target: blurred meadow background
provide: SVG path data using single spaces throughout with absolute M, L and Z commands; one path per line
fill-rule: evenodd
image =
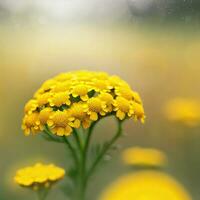
M 192 126 L 182 123 L 172 122 L 165 117 L 164 106 L 170 99 L 179 97 L 200 100 L 200 4 L 198 0 L 72 0 L 42 0 L 0 0 L 0 139 L 0 171 L 1 175 L 0 182 L 0 200 L 16 199 L 35 199 L 34 194 L 16 185 L 13 180 L 14 172 L 20 167 L 33 164 L 38 161 L 49 163 L 53 162 L 59 166 L 67 168 L 68 162 L 65 152 L 65 148 L 61 145 L 47 142 L 39 136 L 25 137 L 21 129 L 21 123 L 24 105 L 44 81 L 62 72 L 77 70 L 85 70 L 102 71 L 117 75 L 128 82 L 134 90 L 138 91 L 142 97 L 147 118 L 145 124 L 135 123 L 131 120 L 127 121 L 124 128 L 126 135 L 119 140 L 117 150 L 96 173 L 90 185 L 88 198 L 92 200 L 97 199 L 99 194 L 112 182 L 122 175 L 127 173 L 131 170 L 122 163 L 120 155 L 125 147 L 137 146 L 157 148 L 165 152 L 169 160 L 168 166 L 164 169 L 186 188 L 194 200 L 198 200 L 200 196 L 200 123 Z M 101 141 L 111 136 L 115 129 L 115 124 L 112 119 L 101 121 L 96 130 L 94 141 Z M 59 188 L 63 186 L 61 181 L 52 191 L 48 199 L 66 199 Z

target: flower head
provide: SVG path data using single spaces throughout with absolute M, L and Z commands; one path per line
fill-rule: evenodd
M 36 133 L 40 131 L 39 126 L 40 128 L 39 124 L 40 126 L 39 117 L 39 113 L 37 112 L 36 112 L 26 115 L 25 116 L 22 123 L 22 128 L 24 131 L 25 135 L 29 135 L 32 131 L 32 133 Z
M 71 117 L 69 112 L 65 110 L 63 111 L 58 110 L 58 111 L 55 112 L 50 116 L 48 121 L 47 122 L 47 123 L 51 129 L 53 133 L 59 136 L 70 135 L 70 134 L 72 131 L 72 129 L 70 125 L 69 125 L 72 120 L 73 122 L 73 118 Z
M 101 99 L 97 97 L 94 97 L 90 98 L 85 106 L 86 107 L 85 112 L 89 115 L 91 120 L 95 121 L 98 120 L 98 116 L 99 114 L 103 116 L 107 115 L 106 114 L 105 110 L 103 110 L 107 107 L 106 106 L 104 102 L 100 100 Z
M 26 134 L 43 130 L 46 125 L 53 133 L 60 136 L 71 134 L 73 128 L 78 128 L 81 126 L 85 128 L 90 127 L 91 123 L 107 115 L 115 115 L 118 119 L 123 120 L 131 117 L 143 121 L 145 117 L 142 102 L 139 96 L 139 94 L 132 90 L 128 84 L 117 76 L 109 76 L 108 74 L 101 72 L 79 71 L 64 73 L 60 74 L 55 77 L 44 82 L 34 95 L 33 99 L 28 102 L 25 107 L 25 114 L 22 127 Z
M 40 164 L 42 163 L 38 163 L 33 166 L 26 167 L 18 170 L 14 178 L 15 182 L 21 186 L 28 187 L 33 189 L 38 188 L 36 189 L 40 189 L 44 187 L 49 187 L 56 182 L 63 178 L 65 174 L 65 170 L 56 166 L 52 164 L 46 165 Z
M 50 106 L 52 107 L 54 106 L 59 107 L 63 105 L 70 105 L 71 103 L 69 98 L 70 98 L 69 94 L 66 92 L 58 92 L 60 93 L 56 93 L 50 98 L 49 99 Z
M 116 111 L 116 116 L 121 120 L 123 120 L 126 116 L 130 117 L 133 116 L 134 112 L 132 105 L 131 107 L 131 102 L 124 98 L 125 97 L 118 96 L 115 100 L 114 105 L 113 103 L 114 107 L 114 111 Z
M 164 109 L 166 117 L 170 120 L 173 121 L 178 121 L 183 123 L 189 126 L 194 126 L 200 124 L 200 101 L 192 99 L 176 98 L 171 100 L 166 104 Z
M 190 200 L 192 199 L 186 190 L 177 182 L 171 177 L 163 173 L 154 171 L 146 170 L 147 171 L 142 171 L 123 176 L 113 183 L 103 194 L 99 199 L 100 200 L 123 200 L 125 199 L 130 200 L 134 199 L 145 200 Z
M 167 163 L 167 158 L 165 154 L 163 152 L 156 149 L 150 148 L 133 147 L 131 148 L 125 149 L 122 155 L 123 162 L 129 165 L 138 166 L 144 166 L 157 167 L 161 167 L 166 165 Z

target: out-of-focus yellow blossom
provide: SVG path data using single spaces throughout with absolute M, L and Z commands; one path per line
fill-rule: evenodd
M 124 150 L 122 154 L 122 158 L 124 162 L 125 163 L 129 165 L 138 166 L 147 166 L 158 167 L 165 166 L 167 163 L 167 158 L 165 154 L 163 152 L 156 149 L 150 148 L 132 147 Z
M 180 98 L 176 98 L 167 102 L 164 109 L 166 117 L 170 120 L 173 121 L 178 121 L 183 123 L 189 126 L 194 126 L 200 124 L 200 101 L 193 99 Z
M 108 188 L 99 199 L 100 200 L 135 200 L 133 199 L 142 200 L 190 200 L 192 199 L 186 190 L 177 182 L 171 177 L 163 173 L 147 170 L 143 171 L 126 175 L 120 178 L 116 181 L 109 187 Z
M 42 163 L 38 163 L 33 166 L 26 167 L 18 170 L 14 178 L 15 182 L 21 186 L 27 187 L 31 187 L 32 189 L 37 190 L 43 187 L 49 187 L 56 182 L 61 179 L 65 176 L 65 170 L 56 166 L 52 164 L 46 165 L 40 164 Z
M 95 121 L 107 115 L 114 115 L 121 120 L 128 118 L 138 119 L 139 120 L 144 121 L 145 116 L 141 99 L 138 93 L 132 90 L 128 84 L 117 76 L 109 76 L 108 74 L 101 72 L 79 71 L 74 71 L 76 72 L 63 73 L 55 77 L 44 82 L 35 94 L 33 98 L 25 105 L 25 114 L 22 125 L 23 129 L 27 135 L 33 132 L 33 133 L 41 131 L 48 125 L 50 130 L 55 134 L 61 136 L 70 134 L 73 128 L 78 128 L 82 126 L 85 128 L 89 128 L 92 121 Z

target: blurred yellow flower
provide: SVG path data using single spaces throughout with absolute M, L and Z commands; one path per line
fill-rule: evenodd
M 172 121 L 178 121 L 190 126 L 194 126 L 199 124 L 200 122 L 200 101 L 193 99 L 176 98 L 167 102 L 164 108 L 165 114 L 168 119 Z
M 135 147 L 131 147 L 124 150 L 122 154 L 122 158 L 124 162 L 125 163 L 129 165 L 140 166 L 147 166 L 158 167 L 165 166 L 167 163 L 167 158 L 165 154 L 163 152 L 156 149 L 150 148 Z
M 133 199 L 140 200 L 191 200 L 191 197 L 183 187 L 171 177 L 163 173 L 154 171 L 146 170 L 148 171 L 143 171 L 127 175 L 120 178 L 116 181 L 109 187 L 105 191 L 99 199 L 100 200 L 135 200 Z
M 26 135 L 37 132 L 43 131 L 45 126 L 49 126 L 50 131 L 59 136 L 68 135 L 71 133 L 73 128 L 78 128 L 82 126 L 85 128 L 89 128 L 92 121 L 96 121 L 104 116 L 110 115 L 114 115 L 121 120 L 132 117 L 134 119 L 144 121 L 145 117 L 143 106 L 139 94 L 131 89 L 128 84 L 117 76 L 109 76 L 108 74 L 101 72 L 79 71 L 74 71 L 76 72 L 63 73 L 49 80 L 45 81 L 35 94 L 33 98 L 25 105 L 25 115 L 23 120 L 22 127 Z
M 14 178 L 15 182 L 21 186 L 28 187 L 30 187 L 34 189 L 38 188 L 47 187 L 51 185 L 57 181 L 63 178 L 65 174 L 65 170 L 56 166 L 52 164 L 46 165 L 40 164 L 42 163 L 38 163 L 33 166 L 26 167 L 18 170 Z

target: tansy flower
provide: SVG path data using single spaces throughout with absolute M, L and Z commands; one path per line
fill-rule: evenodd
M 26 167 L 18 170 L 14 178 L 15 182 L 21 186 L 26 187 L 28 187 L 34 189 L 39 189 L 37 190 L 47 187 L 49 187 L 56 182 L 64 177 L 65 173 L 65 170 L 56 166 L 52 164 L 46 165 L 40 164 L 42 163 L 38 163 L 33 166 Z
M 49 99 L 51 98 L 53 94 L 49 92 L 48 93 L 44 93 L 40 95 L 37 96 L 37 102 L 40 107 L 41 107 L 49 103 Z
M 50 106 L 53 106 L 51 107 L 55 106 L 59 107 L 65 104 L 68 105 L 70 105 L 71 104 L 70 99 L 70 97 L 68 93 L 66 92 L 58 92 L 60 93 L 56 93 L 50 98 L 49 99 Z
M 132 116 L 134 112 L 133 107 L 131 107 L 131 105 L 130 101 L 129 101 L 126 99 L 122 97 L 117 97 L 115 100 L 113 106 L 114 104 L 114 111 L 116 111 L 116 116 L 121 120 L 123 120 L 126 116 L 130 117 Z
M 160 167 L 165 166 L 167 163 L 167 158 L 165 154 L 163 152 L 156 149 L 150 148 L 133 147 L 131 148 L 125 149 L 122 154 L 122 158 L 124 162 L 125 163 L 129 165 L 136 166 L 140 166 Z
M 113 108 L 114 99 L 112 95 L 108 93 L 104 92 L 101 92 L 99 96 L 100 100 L 104 102 L 106 106 L 107 107 L 103 110 L 106 110 L 106 112 L 112 112 Z
M 142 103 L 142 101 L 138 93 L 133 91 L 132 92 L 132 93 L 134 101 L 140 104 Z
M 74 103 L 71 107 L 69 112 L 70 112 L 71 117 L 75 118 L 74 119 L 74 120 L 71 124 L 73 127 L 78 128 L 79 128 L 81 124 L 82 124 L 84 128 L 88 128 L 90 126 L 91 120 L 89 119 L 89 115 L 87 115 L 87 113 L 85 111 L 84 103 Z
M 72 82 L 71 84 L 71 81 L 65 81 L 63 82 L 58 82 L 55 86 L 51 91 L 54 93 L 65 92 L 70 90 Z
M 90 117 L 90 119 L 94 121 L 98 120 L 98 114 L 102 115 L 100 116 L 105 116 L 106 114 L 106 106 L 104 102 L 100 100 L 101 99 L 97 97 L 93 97 L 91 98 L 86 102 L 88 103 L 84 105 L 85 109 L 85 110 Z
M 40 124 L 38 116 L 39 116 L 39 113 L 35 112 L 24 116 L 22 125 L 22 129 L 24 130 L 25 135 L 29 135 L 31 133 L 29 132 L 36 133 L 40 131 L 39 126 Z
M 58 110 L 59 111 L 56 111 L 50 116 L 48 121 L 47 122 L 48 126 L 51 127 L 52 132 L 57 135 L 60 136 L 69 135 L 72 131 L 72 129 L 70 125 L 69 126 L 70 122 L 74 120 L 75 119 L 71 117 L 69 112 L 65 110 L 66 111 L 62 111 Z
M 190 126 L 194 126 L 200 124 L 200 101 L 193 99 L 176 98 L 167 102 L 164 108 L 165 114 L 168 119 L 172 121 L 182 122 L 183 123 Z
M 136 173 L 132 173 L 119 178 L 118 180 L 113 183 L 110 187 L 108 187 L 99 199 L 100 200 L 132 200 L 136 199 L 145 200 L 191 200 L 192 198 L 184 188 L 184 187 L 171 177 L 163 173 L 149 170 L 145 170 L 147 171 L 141 171 Z
M 117 76 L 110 76 L 106 73 L 102 72 L 78 71 L 60 74 L 55 77 L 44 82 L 35 94 L 33 98 L 25 105 L 25 115 L 30 114 L 35 112 L 39 112 L 39 120 L 33 122 L 31 127 L 28 119 L 28 125 L 27 127 L 23 121 L 23 129 L 26 130 L 26 134 L 33 131 L 38 127 L 38 131 L 43 129 L 45 124 L 49 121 L 49 130 L 58 135 L 67 135 L 71 132 L 72 128 L 79 128 L 81 124 L 85 128 L 89 128 L 92 121 L 96 121 L 102 116 L 106 116 L 112 114 L 121 120 L 132 117 L 137 120 L 138 119 L 144 121 L 145 116 L 143 106 L 139 94 L 132 90 L 128 84 Z M 58 115 L 62 115 L 62 119 L 66 119 L 59 124 L 57 119 Z M 55 122 L 52 127 L 52 117 L 55 116 Z M 64 114 L 60 112 L 58 112 L 63 110 Z M 24 118 L 29 119 L 29 116 Z
M 145 117 L 144 109 L 142 105 L 136 102 L 132 101 L 131 104 L 131 106 L 134 111 L 134 116 L 133 114 L 134 119 L 142 120 L 140 121 L 143 123 L 144 123 Z
M 26 104 L 24 108 L 24 112 L 27 114 L 30 114 L 35 111 L 38 107 L 39 106 L 36 100 L 32 99 L 30 100 L 26 103 Z
M 109 91 L 109 84 L 107 80 L 105 80 L 93 79 L 93 80 L 92 84 L 93 82 L 92 87 L 96 92 L 105 92 Z
M 38 119 L 39 118 L 40 125 L 40 129 L 43 130 L 44 129 L 44 125 L 46 125 L 48 120 L 49 120 L 50 117 L 53 111 L 52 108 L 47 108 L 49 107 L 45 108 L 44 109 L 40 111 L 39 115 Z
M 57 81 L 53 79 L 48 79 L 50 80 L 45 81 L 42 85 L 36 92 L 34 95 L 35 98 L 39 97 L 37 96 L 42 94 L 43 94 L 43 93 L 51 91 L 52 88 L 54 88 L 57 82 Z
M 81 97 L 79 98 L 83 101 L 87 101 L 89 97 L 88 97 L 89 87 L 87 87 L 87 86 L 83 84 L 78 84 L 80 85 L 73 86 L 72 91 L 72 96 L 76 98 L 77 97 Z
M 132 100 L 133 99 L 133 95 L 132 90 L 128 87 L 116 87 L 115 90 L 115 94 L 118 96 L 120 96 L 128 100 Z

